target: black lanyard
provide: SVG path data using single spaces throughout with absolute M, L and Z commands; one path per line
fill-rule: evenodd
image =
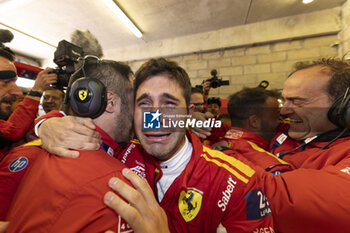
M 288 151 L 282 152 L 276 154 L 277 157 L 281 158 L 287 154 L 299 149 L 300 148 L 306 145 L 318 137 L 320 135 L 314 135 L 316 136 L 309 137 L 302 141 L 302 143 L 293 149 Z M 271 151 L 272 153 L 272 150 L 278 147 L 287 139 L 288 135 L 288 130 L 284 132 L 276 139 L 277 140 L 273 143 Z

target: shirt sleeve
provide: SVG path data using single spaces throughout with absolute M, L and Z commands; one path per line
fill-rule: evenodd
M 11 141 L 16 141 L 23 137 L 27 131 L 28 131 L 34 120 L 38 111 L 39 101 L 26 97 L 16 108 L 7 121 L 1 120 L 0 123 L 0 131 L 3 137 Z
M 335 166 L 328 166 L 321 170 L 307 169 L 300 169 L 284 173 L 278 176 L 274 176 L 265 173 L 264 180 L 264 190 L 270 203 L 271 209 L 276 221 L 276 230 L 280 232 L 297 232 L 301 233 L 312 232 L 350 232 L 350 226 L 349 222 L 350 216 L 350 188 L 350 158 L 343 161 Z
M 236 164 L 240 167 L 240 171 L 245 171 L 247 182 L 242 181 L 244 180 L 232 178 L 235 182 L 231 181 L 232 185 L 231 187 L 227 186 L 225 191 L 221 194 L 225 197 L 230 199 L 223 218 L 221 221 L 221 225 L 225 228 L 227 233 L 245 232 L 258 233 L 262 232 L 271 233 L 276 232 L 274 226 L 274 221 L 268 200 L 265 195 L 260 177 L 255 172 L 256 168 L 252 163 L 236 152 L 229 153 L 231 156 L 235 153 L 235 157 L 241 161 Z M 234 190 L 236 191 L 231 193 L 231 197 L 228 193 Z

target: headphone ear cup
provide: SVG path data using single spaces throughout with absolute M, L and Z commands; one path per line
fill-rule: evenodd
M 78 116 L 85 117 L 95 118 L 101 115 L 105 110 L 107 103 L 107 93 L 106 88 L 100 80 L 93 78 L 87 78 L 83 77 L 76 80 L 72 85 L 69 92 L 69 100 L 71 108 Z
M 344 128 L 350 126 L 350 110 L 349 112 L 350 104 L 350 96 L 347 96 L 344 100 L 344 96 L 342 96 L 336 100 L 330 108 L 327 115 L 329 120 L 334 124 L 342 128 Z

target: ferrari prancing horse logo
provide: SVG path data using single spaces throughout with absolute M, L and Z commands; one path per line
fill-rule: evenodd
M 80 100 L 83 101 L 85 100 L 88 94 L 88 90 L 79 90 L 78 95 Z
M 203 192 L 197 189 L 193 188 L 188 188 L 188 192 L 182 191 L 181 191 L 178 202 L 179 210 L 182 216 L 186 222 L 188 222 L 194 219 L 198 214 L 201 208 Z

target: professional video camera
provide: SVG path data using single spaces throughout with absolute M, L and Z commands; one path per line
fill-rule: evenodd
M 57 74 L 57 83 L 51 85 L 59 89 L 67 88 L 69 81 L 70 77 L 75 71 L 78 64 L 78 58 L 83 56 L 83 49 L 80 47 L 66 41 L 67 40 L 64 40 L 60 41 L 56 50 L 54 54 L 54 63 L 58 65 L 58 67 L 51 72 Z
M 217 70 L 215 69 L 214 68 L 211 72 L 212 77 L 208 80 L 206 80 L 210 82 L 210 87 L 213 88 L 217 88 L 224 85 L 229 85 L 229 80 L 222 80 L 222 79 L 217 77 Z M 202 89 L 203 87 L 203 83 L 200 85 L 196 85 L 196 88 Z

